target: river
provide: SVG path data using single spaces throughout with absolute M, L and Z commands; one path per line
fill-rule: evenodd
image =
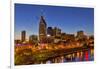
M 94 49 L 89 49 L 86 51 L 82 51 L 70 54 L 58 57 L 51 59 L 45 62 L 46 64 L 53 63 L 61 63 L 74 62 L 87 61 L 93 61 L 94 59 Z

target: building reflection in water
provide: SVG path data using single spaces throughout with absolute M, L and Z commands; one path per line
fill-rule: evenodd
M 87 51 L 82 52 L 82 51 L 74 53 L 71 54 L 58 57 L 55 58 L 47 61 L 45 62 L 46 64 L 55 63 L 63 63 L 70 62 L 74 62 L 87 61 L 93 61 L 94 59 L 94 49 L 90 49 Z

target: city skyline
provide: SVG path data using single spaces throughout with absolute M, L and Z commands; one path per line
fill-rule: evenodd
M 81 30 L 86 31 L 84 32 L 90 35 L 93 35 L 94 31 L 94 9 L 92 8 L 88 8 L 72 7 L 63 7 L 51 6 L 37 5 L 21 4 L 15 4 L 15 39 L 20 39 L 20 34 L 21 34 L 20 32 L 24 30 L 27 32 L 27 39 L 30 35 L 34 34 L 38 35 L 39 26 L 40 18 L 41 15 L 45 17 L 44 18 L 47 24 L 47 27 L 57 27 L 61 29 L 62 31 L 62 32 L 75 34 L 77 31 Z

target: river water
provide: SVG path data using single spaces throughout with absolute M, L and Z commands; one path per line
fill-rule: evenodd
M 86 51 L 82 51 L 70 54 L 58 57 L 51 59 L 45 62 L 46 64 L 53 63 L 61 63 L 74 62 L 87 61 L 93 61 L 94 59 L 94 49 L 90 49 Z

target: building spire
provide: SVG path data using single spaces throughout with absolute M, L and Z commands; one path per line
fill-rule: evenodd
M 43 10 L 41 8 L 41 13 L 39 26 L 39 41 L 45 43 L 46 41 L 44 40 L 46 40 L 47 28 L 46 22 L 43 15 Z
M 41 9 L 40 12 L 41 12 L 41 16 L 44 16 L 43 9 Z
M 44 12 L 42 8 L 40 11 L 41 15 L 40 16 L 40 23 L 44 23 L 46 25 L 45 19 L 44 16 Z

